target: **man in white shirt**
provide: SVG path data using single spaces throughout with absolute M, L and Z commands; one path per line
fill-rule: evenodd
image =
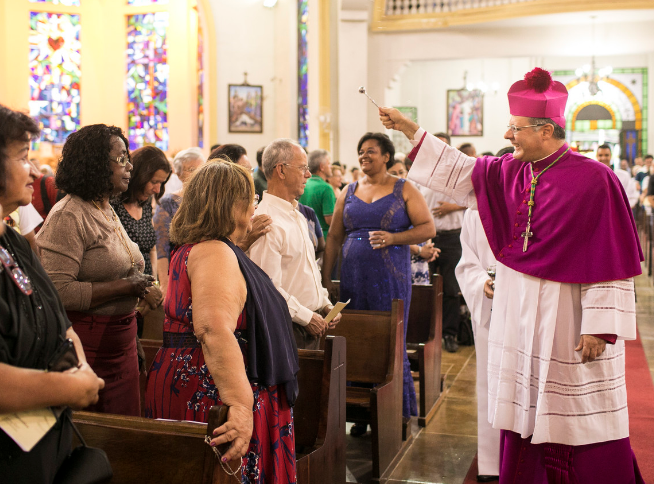
M 614 168 L 611 162 L 612 154 L 611 147 L 607 144 L 603 144 L 597 148 L 597 160 L 612 169 L 620 182 L 624 189 L 632 209 L 636 206 L 639 198 L 639 193 L 636 180 L 630 176 L 628 172 L 619 168 Z
M 492 428 L 488 420 L 488 342 L 494 285 L 488 270 L 496 267 L 496 261 L 487 240 L 478 211 L 473 209 L 465 211 L 461 233 L 462 258 L 456 268 L 456 276 L 468 307 L 471 313 L 472 325 L 474 332 L 477 376 L 476 383 L 478 411 L 477 417 L 478 449 L 477 455 L 478 471 L 477 482 L 488 482 L 497 480 L 499 473 L 500 441 L 500 430 Z
M 297 209 L 297 200 L 302 194 L 307 181 L 311 176 L 307 163 L 307 157 L 302 147 L 291 139 L 277 139 L 266 148 L 263 155 L 262 168 L 268 183 L 268 188 L 256 210 L 256 215 L 266 214 L 272 218 L 271 231 L 257 240 L 248 251 L 250 258 L 270 276 L 274 284 L 287 301 L 298 349 L 318 349 L 321 337 L 328 327 L 324 318 L 333 307 L 329 300 L 327 290 L 322 287 L 321 276 L 315 257 L 314 247 L 309 234 L 307 220 Z M 339 315 L 328 326 L 333 327 L 340 319 Z

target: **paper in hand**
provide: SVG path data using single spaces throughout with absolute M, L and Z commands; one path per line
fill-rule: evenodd
M 56 420 L 55 416 L 50 408 L 46 408 L 7 414 L 0 414 L 0 427 L 8 436 L 12 438 L 23 451 L 28 452 L 40 441 L 55 424 Z
M 346 301 L 348 302 L 337 302 L 333 309 L 329 312 L 327 316 L 324 318 L 326 323 L 328 323 L 332 321 L 342 310 L 344 308 L 349 304 L 351 300 Z

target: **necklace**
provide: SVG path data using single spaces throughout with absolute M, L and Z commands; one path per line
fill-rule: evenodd
M 15 255 L 7 239 L 3 238 L 2 238 L 5 243 L 6 248 L 2 245 L 0 245 L 0 272 L 5 271 L 10 277 L 23 294 L 30 297 L 33 293 L 34 288 L 28 276 L 19 266 Z
M 544 173 L 561 159 L 571 149 L 568 148 L 558 157 L 554 161 L 541 171 L 538 175 L 534 176 L 533 167 L 532 163 L 529 164 L 532 179 L 531 180 L 530 199 L 528 203 L 528 220 L 526 228 L 526 231 L 521 234 L 524 239 L 523 252 L 527 252 L 529 238 L 534 236 L 530 229 L 531 218 L 533 209 L 535 205 L 534 201 L 536 188 L 538 180 Z
M 127 252 L 130 258 L 132 267 L 136 266 L 135 260 L 130 249 L 126 240 L 119 226 L 115 223 L 117 219 L 117 215 L 111 206 L 110 207 L 112 211 L 112 219 L 111 221 L 105 212 L 94 199 L 92 202 L 95 207 L 101 212 L 109 224 L 112 225 L 115 232 L 118 236 L 121 243 Z

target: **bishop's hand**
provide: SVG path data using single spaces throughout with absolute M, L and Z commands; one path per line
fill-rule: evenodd
M 485 283 L 483 288 L 484 294 L 486 298 L 493 299 L 494 295 L 494 283 L 492 279 L 488 279 Z
M 581 336 L 578 346 L 574 350 L 582 352 L 582 363 L 592 362 L 597 358 L 605 351 L 606 341 L 600 338 L 598 338 L 592 335 L 585 334 Z
M 405 134 L 408 139 L 412 140 L 420 126 L 405 116 L 398 110 L 394 108 L 380 107 L 379 110 L 380 119 L 385 128 L 400 131 Z

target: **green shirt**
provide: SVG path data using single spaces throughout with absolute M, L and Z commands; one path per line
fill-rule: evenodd
M 324 180 L 318 175 L 314 175 L 307 181 L 304 194 L 300 197 L 299 202 L 310 207 L 315 211 L 322 229 L 325 235 L 328 234 L 329 226 L 326 222 L 324 217 L 333 215 L 336 199 L 333 188 Z

